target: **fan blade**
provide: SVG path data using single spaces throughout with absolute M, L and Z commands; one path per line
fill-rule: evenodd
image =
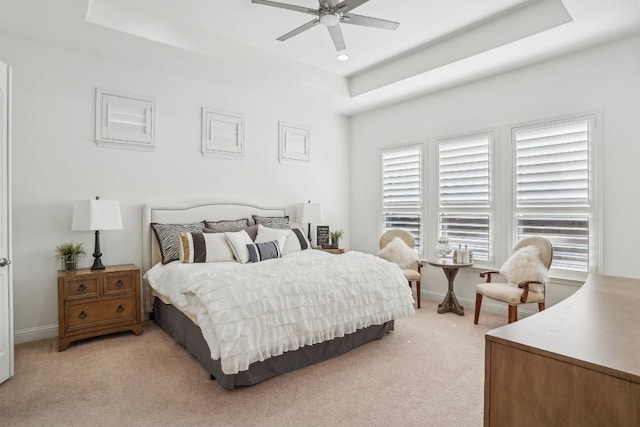
M 318 15 L 318 10 L 294 5 L 287 4 L 266 0 L 252 0 L 252 3 L 265 5 L 275 7 L 291 10 L 308 14 L 314 15 Z
M 353 14 L 345 14 L 342 18 L 341 23 L 371 27 L 382 29 L 392 30 L 396 30 L 400 24 L 397 22 L 391 21 L 359 15 Z
M 311 21 L 310 21 L 303 25 L 289 32 L 278 38 L 277 39 L 277 40 L 282 41 L 284 41 L 294 36 L 315 26 L 319 24 L 320 23 L 319 19 L 315 19 Z
M 345 0 L 340 3 L 336 5 L 336 8 L 341 9 L 342 12 L 345 13 L 356 8 L 369 1 L 370 0 Z
M 339 24 L 333 26 L 327 27 L 337 51 L 341 51 L 347 48 L 344 40 L 341 29 Z

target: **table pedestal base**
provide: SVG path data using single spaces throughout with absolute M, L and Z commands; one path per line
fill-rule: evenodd
M 438 312 L 439 314 L 451 312 L 464 317 L 464 309 L 459 303 L 457 299 L 453 290 L 453 286 L 455 277 L 460 268 L 456 267 L 448 267 L 442 267 L 445 274 L 448 280 L 448 291 L 442 303 L 438 305 Z

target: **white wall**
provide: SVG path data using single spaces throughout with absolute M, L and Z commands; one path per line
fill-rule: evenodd
M 309 200 L 323 203 L 326 223 L 334 227 L 348 229 L 348 119 L 334 114 L 324 106 L 321 94 L 310 89 L 259 78 L 248 78 L 246 70 L 231 69 L 219 63 L 156 45 L 152 46 L 154 55 L 163 55 L 162 60 L 173 65 L 162 69 L 124 61 L 50 45 L 0 33 L 0 60 L 13 66 L 13 239 L 14 303 L 16 342 L 57 335 L 57 262 L 54 257 L 55 246 L 66 241 L 83 242 L 88 253 L 82 265 L 90 266 L 94 244 L 92 232 L 71 232 L 72 201 L 97 197 L 121 201 L 124 230 L 101 232 L 101 247 L 105 265 L 125 263 L 141 264 L 141 218 L 143 204 L 150 203 L 209 199 L 242 201 L 265 207 L 282 207 Z M 146 152 L 96 147 L 95 140 L 95 86 L 156 97 L 157 107 L 157 150 Z M 200 152 L 200 110 L 202 106 L 242 113 L 246 120 L 246 156 L 241 159 L 204 158 Z M 278 120 L 310 126 L 312 163 L 308 166 L 284 165 L 278 162 Z
M 433 144 L 434 138 L 489 128 L 500 128 L 500 144 L 509 143 L 509 126 L 537 119 L 545 119 L 568 114 L 596 110 L 602 111 L 602 169 L 596 172 L 602 174 L 603 190 L 602 195 L 603 215 L 601 219 L 603 264 L 599 268 L 600 273 L 640 278 L 640 264 L 637 260 L 637 244 L 640 233 L 638 184 L 640 180 L 638 130 L 640 109 L 640 37 L 636 36 L 567 56 L 357 116 L 351 120 L 351 248 L 373 253 L 377 252 L 380 210 L 380 148 L 423 140 Z M 456 293 L 469 308 L 475 297 L 474 286 L 479 280 L 476 270 L 462 270 L 456 281 Z M 429 266 L 423 284 L 424 294 L 439 300 L 446 291 L 446 281 L 442 272 Z M 552 283 L 548 289 L 548 306 L 576 291 L 575 286 Z M 430 248 L 435 242 L 425 242 Z

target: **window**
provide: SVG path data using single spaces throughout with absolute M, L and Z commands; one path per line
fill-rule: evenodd
M 512 132 L 512 137 L 515 148 L 515 232 L 517 241 L 532 235 L 544 236 L 551 240 L 554 246 L 554 256 L 552 268 L 586 272 L 592 268 L 593 255 L 590 250 L 594 234 L 593 225 L 594 204 L 593 177 L 593 142 L 592 131 L 595 125 L 595 117 L 590 115 L 514 128 Z
M 491 191 L 490 154 L 493 137 L 493 132 L 484 133 L 438 140 L 438 198 L 439 202 L 438 221 L 438 230 L 440 235 L 448 237 L 452 246 L 467 245 L 474 255 L 474 260 L 488 262 L 491 258 L 491 235 L 490 231 L 492 198 Z
M 405 229 L 411 233 L 416 243 L 416 251 L 421 252 L 422 228 L 422 199 L 421 195 L 422 171 L 422 150 L 420 145 L 414 145 L 390 149 L 382 151 L 382 232 L 396 228 Z

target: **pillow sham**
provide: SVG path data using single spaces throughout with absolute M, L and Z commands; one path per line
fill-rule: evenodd
M 277 241 L 268 241 L 270 242 L 252 243 L 246 245 L 249 253 L 250 261 L 254 263 L 264 261 L 270 259 L 281 258 L 281 252 L 279 247 Z
M 278 229 L 289 229 L 290 227 L 289 220 L 289 216 L 275 217 L 268 217 L 255 215 L 251 215 L 257 225 L 262 225 L 269 228 Z
M 256 241 L 255 240 L 257 236 L 258 227 L 257 225 L 253 225 L 245 228 L 243 230 L 247 232 L 249 235 L 252 241 Z M 216 231 L 216 230 L 205 227 L 203 230 L 204 233 L 221 233 L 220 231 Z M 238 231 L 240 230 L 235 230 Z
M 260 243 L 272 241 L 277 241 L 280 251 L 282 252 L 285 242 L 287 238 L 290 233 L 290 230 L 278 229 L 269 228 L 262 225 L 258 225 L 258 229 L 257 236 L 254 243 Z
M 207 234 L 201 233 L 190 233 L 180 232 L 180 260 L 184 263 L 204 263 L 217 262 L 234 261 L 234 256 L 225 236 L 223 233 L 211 233 Z
M 180 259 L 180 232 L 202 232 L 204 224 L 203 223 L 181 224 L 170 224 L 152 223 L 151 225 L 158 243 L 162 259 L 162 264 L 166 264 L 172 261 Z
M 225 232 L 224 235 L 231 249 L 236 260 L 241 263 L 244 264 L 248 262 L 250 258 L 248 248 L 247 250 L 247 245 L 253 243 L 248 233 L 244 229 L 236 232 Z
M 547 281 L 547 269 L 541 260 L 540 250 L 536 246 L 528 245 L 517 250 L 510 256 L 500 269 L 500 273 L 506 278 L 508 282 L 516 285 L 523 281 L 537 281 L 543 284 L 530 284 L 529 290 L 536 292 L 544 292 L 544 285 Z
M 396 264 L 403 269 L 407 269 L 412 268 L 413 264 L 418 261 L 418 254 L 412 249 L 399 237 L 394 237 L 385 247 L 381 249 L 378 255 L 382 258 Z
M 239 231 L 248 227 L 249 223 L 248 217 L 235 220 L 209 221 L 205 220 L 204 227 L 212 230 L 215 232 L 232 232 Z
M 310 249 L 311 246 L 303 230 L 296 228 L 292 228 L 288 236 L 285 241 L 282 251 L 282 256 L 290 253 L 297 252 L 303 250 Z

